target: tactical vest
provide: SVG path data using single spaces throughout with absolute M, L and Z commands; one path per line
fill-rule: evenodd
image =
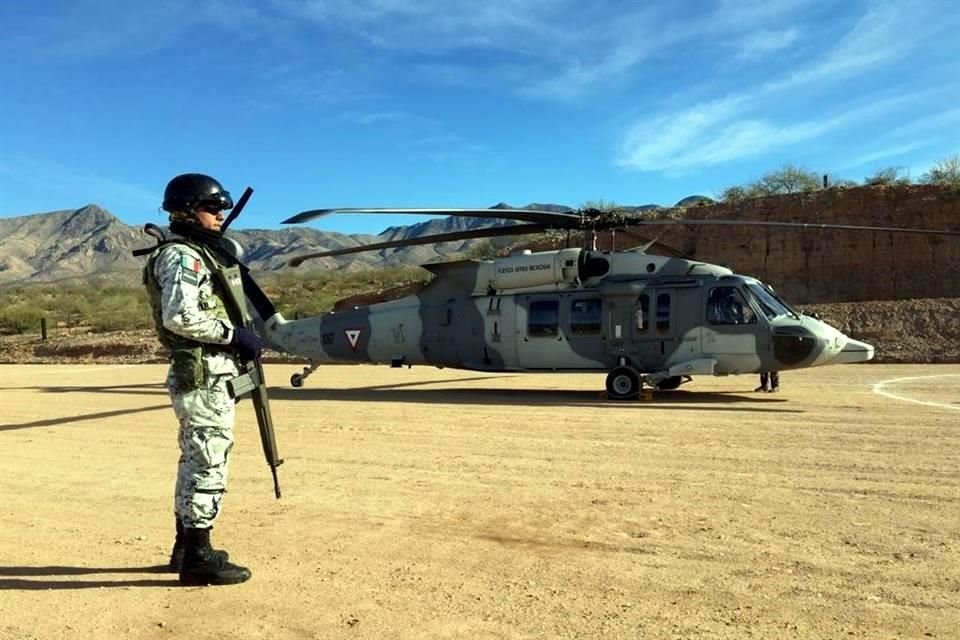
M 238 327 L 246 317 L 246 309 L 228 309 L 228 297 L 223 294 L 223 283 L 239 282 L 239 266 L 226 267 L 205 247 L 186 239 L 179 238 L 160 243 L 151 253 L 143 272 L 143 282 L 148 291 L 153 320 L 159 341 L 170 351 L 170 358 L 179 391 L 188 391 L 198 388 L 204 380 L 202 358 L 205 353 L 232 352 L 229 345 L 203 343 L 174 333 L 163 325 L 162 290 L 154 270 L 157 259 L 164 248 L 173 244 L 181 244 L 191 248 L 199 254 L 211 275 L 212 295 L 199 300 L 201 308 L 212 316 Z

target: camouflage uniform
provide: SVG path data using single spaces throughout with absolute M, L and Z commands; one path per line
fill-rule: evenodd
M 216 518 L 227 483 L 229 455 L 233 445 L 235 403 L 228 393 L 225 383 L 239 374 L 238 364 L 229 345 L 233 332 L 233 326 L 211 269 L 219 267 L 212 254 L 186 241 L 166 245 L 152 254 L 144 273 L 146 285 L 149 291 L 159 338 L 171 351 L 171 363 L 166 383 L 179 424 L 179 444 L 181 452 L 175 494 L 175 513 L 185 528 L 209 529 Z

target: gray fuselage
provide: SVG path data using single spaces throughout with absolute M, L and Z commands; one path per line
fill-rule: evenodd
M 803 368 L 822 364 L 865 361 L 873 357 L 873 346 L 850 339 L 818 319 L 795 312 L 759 281 L 716 265 L 634 252 L 602 252 L 568 249 L 538 253 L 524 253 L 491 261 L 467 261 L 424 266 L 437 276 L 419 293 L 401 299 L 290 322 L 278 314 L 266 322 L 268 342 L 280 349 L 316 362 L 364 362 L 400 365 L 422 364 L 485 371 L 607 371 L 626 364 L 654 380 L 679 375 L 713 374 L 719 375 Z

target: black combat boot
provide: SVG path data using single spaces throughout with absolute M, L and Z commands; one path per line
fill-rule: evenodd
M 211 548 L 209 540 L 210 529 L 184 528 L 184 535 L 185 549 L 179 575 L 179 580 L 182 585 L 188 586 L 237 584 L 249 580 L 252 574 L 247 568 L 232 564 L 216 551 Z
M 184 528 L 179 518 L 176 518 L 176 535 L 168 566 L 170 572 L 179 573 L 181 568 L 186 547 L 184 537 Z M 229 559 L 228 553 L 224 550 L 209 549 L 216 554 L 220 554 L 225 562 Z

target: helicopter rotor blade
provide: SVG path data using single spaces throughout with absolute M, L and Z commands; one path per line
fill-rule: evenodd
M 960 231 L 823 223 L 706 219 L 657 219 L 619 212 L 607 212 L 589 209 L 566 212 L 556 212 L 532 209 L 450 208 L 330 208 L 304 211 L 284 221 L 283 224 L 295 224 L 337 213 L 428 215 L 481 218 L 503 219 L 542 224 L 555 229 L 587 229 L 599 230 L 637 226 L 744 226 L 810 229 L 826 229 L 944 235 L 960 235 Z
M 528 224 L 526 225 L 514 225 L 476 229 L 425 236 L 416 238 L 402 239 L 347 248 L 313 253 L 295 257 L 288 261 L 288 266 L 297 267 L 305 261 L 313 258 L 330 257 L 393 248 L 480 238 L 533 234 L 547 231 L 550 226 L 539 224 Z
M 288 261 L 288 266 L 297 267 L 308 259 L 337 256 L 393 248 L 470 239 L 538 233 L 552 229 L 591 232 L 651 226 L 673 227 L 686 226 L 742 226 L 818 230 L 842 230 L 932 235 L 960 236 L 960 230 L 947 230 L 824 223 L 710 219 L 657 219 L 621 211 L 608 212 L 591 209 L 585 209 L 569 212 L 557 212 L 532 209 L 451 208 L 330 208 L 304 211 L 284 221 L 283 224 L 295 224 L 337 213 L 429 215 L 510 220 L 529 223 L 445 233 L 409 239 L 402 239 L 347 248 L 313 253 L 295 257 Z
M 960 236 L 960 230 L 943 230 L 916 228 L 873 226 L 821 223 L 734 220 L 686 219 L 668 219 L 662 220 L 640 219 L 628 220 L 619 219 L 608 221 L 597 221 L 595 228 L 641 226 L 741 226 L 839 230 L 847 230 L 937 235 Z
M 556 225 L 557 228 L 576 227 L 582 225 L 582 216 L 578 213 L 570 213 L 535 210 L 512 209 L 470 208 L 332 208 L 328 209 L 318 209 L 301 212 L 283 221 L 282 224 L 295 224 L 338 213 L 420 215 L 426 215 L 483 218 L 512 220 L 525 222 Z

